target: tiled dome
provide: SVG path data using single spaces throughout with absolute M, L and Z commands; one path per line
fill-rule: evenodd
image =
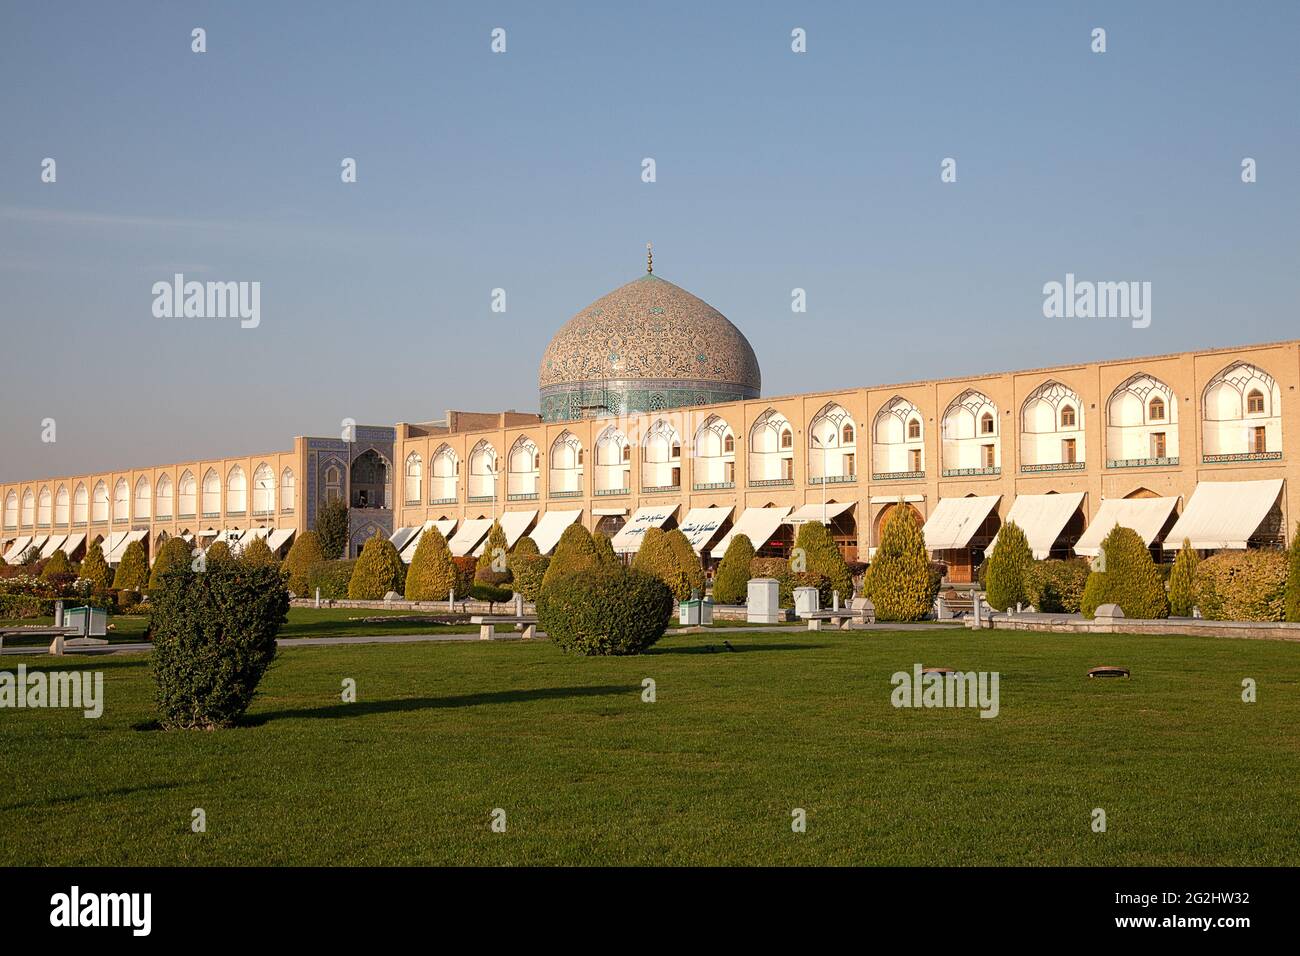
M 762 378 L 753 349 L 738 328 L 708 303 L 650 272 L 593 302 L 567 322 L 553 337 L 541 361 L 539 376 L 543 417 L 552 420 L 581 417 L 594 411 L 621 413 L 758 397 Z

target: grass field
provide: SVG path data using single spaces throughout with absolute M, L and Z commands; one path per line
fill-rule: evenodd
M 670 634 L 645 657 L 569 658 L 545 641 L 283 649 L 243 727 L 218 733 L 153 730 L 147 655 L 86 659 L 22 658 L 29 667 L 103 670 L 107 705 L 99 721 L 65 710 L 0 710 L 0 865 L 57 864 L 1297 864 L 1300 826 L 1300 645 L 1258 641 L 1114 636 L 1071 637 L 938 631 L 729 634 L 737 652 L 708 653 L 718 636 Z M 890 674 L 919 663 L 1001 672 L 1001 713 L 982 720 L 974 710 L 897 710 L 890 706 Z M 1088 680 L 1085 670 L 1101 663 L 1132 667 L 1130 680 Z M 359 702 L 339 702 L 341 680 L 356 679 Z M 1240 701 L 1244 677 L 1258 680 L 1258 703 Z M 1091 832 L 1091 813 L 1098 806 L 1107 812 L 1107 833 Z M 807 810 L 807 833 L 791 832 L 791 809 Z M 191 833 L 191 810 L 206 810 L 207 833 Z M 506 810 L 507 832 L 491 832 L 491 812 Z M 656 681 L 657 702 L 640 700 L 646 676 Z

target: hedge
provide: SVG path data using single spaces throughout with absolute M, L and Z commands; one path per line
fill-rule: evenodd
M 713 587 L 713 600 L 717 603 L 727 605 L 738 605 L 745 604 L 747 600 L 747 587 L 750 576 L 750 566 L 755 556 L 755 551 L 748 537 L 744 534 L 734 534 L 714 576 Z
M 640 653 L 660 639 L 668 625 L 674 606 L 672 593 L 661 580 L 640 571 L 621 567 L 571 573 L 552 578 L 545 583 L 537 601 L 539 626 L 554 644 L 565 650 L 585 655 L 624 655 Z
M 1076 558 L 1065 560 L 1050 559 L 1032 562 L 1025 576 L 1025 591 L 1027 600 L 1037 611 L 1045 613 L 1076 613 L 1080 611 L 1083 595 L 1090 573 L 1087 561 Z
M 623 563 L 612 547 L 612 538 L 602 533 L 597 532 L 592 534 L 593 546 L 598 565 L 605 568 L 616 568 L 623 567 Z
M 403 593 L 405 568 L 394 545 L 386 538 L 377 532 L 366 543 L 357 562 L 348 587 L 348 597 L 352 600 L 382 600 L 388 592 Z
M 256 566 L 266 566 L 280 569 L 280 562 L 270 548 L 264 537 L 257 537 L 240 548 L 239 560 L 246 564 Z
M 450 591 L 456 584 L 456 570 L 446 539 L 437 527 L 429 527 L 421 535 L 406 576 L 405 587 L 405 596 L 408 601 L 434 601 L 447 599 Z
M 1170 607 L 1162 575 L 1155 565 L 1144 541 L 1134 530 L 1116 524 L 1102 541 L 1100 553 L 1086 584 L 1080 609 L 1086 617 L 1093 617 L 1097 608 L 1104 604 L 1117 604 L 1128 618 L 1156 619 L 1169 617 Z
M 322 600 L 348 600 L 350 582 L 356 563 L 356 559 L 343 559 L 334 561 L 321 561 L 312 566 L 307 575 L 307 590 L 306 597 L 314 597 L 318 589 Z
M 1288 554 L 1288 570 L 1284 604 L 1284 617 L 1287 622 L 1300 622 L 1300 523 L 1298 523 Z
M 535 602 L 551 559 L 540 554 L 534 541 L 529 536 L 523 536 L 517 543 L 509 558 L 509 564 L 514 590 L 522 595 L 527 602 Z
M 1023 530 L 1014 521 L 1008 521 L 1000 529 L 993 552 L 989 559 L 985 578 L 986 600 L 993 609 L 1003 611 L 1028 602 L 1026 578 L 1034 558 Z
M 877 621 L 914 621 L 922 619 L 932 608 L 930 563 L 921 529 L 908 508 L 900 506 L 893 510 L 885 524 L 876 553 L 868 569 L 864 585 L 865 592 L 874 605 Z
M 1272 622 L 1283 621 L 1286 611 L 1286 592 L 1289 555 L 1281 551 L 1238 551 L 1219 553 L 1200 562 L 1196 570 L 1195 603 L 1206 619 Z
M 47 561 L 40 574 L 42 580 L 51 581 L 55 576 L 71 573 L 71 565 L 65 552 L 61 549 L 55 551 Z
M 218 540 L 209 545 L 204 552 L 204 564 L 209 565 L 213 563 L 228 561 L 234 559 L 227 542 Z
M 326 560 L 320 542 L 318 534 L 314 531 L 306 531 L 297 535 L 289 551 L 284 563 L 289 572 L 288 589 L 299 597 L 312 597 L 312 591 L 309 586 L 309 576 L 313 568 Z

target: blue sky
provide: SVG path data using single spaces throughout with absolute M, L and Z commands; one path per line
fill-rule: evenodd
M 536 410 L 536 364 L 552 332 L 585 304 L 644 271 L 644 242 L 654 240 L 657 272 L 717 306 L 750 337 L 770 395 L 1296 337 L 1300 247 L 1300 3 L 739 4 L 641 3 L 507 4 L 7 3 L 0 7 L 0 480 L 286 448 L 295 434 L 335 434 L 343 417 L 378 423 L 439 417 L 445 408 Z M 1143 330 L 1117 319 L 1045 320 L 1041 286 L 1070 272 L 1082 278 L 1152 282 L 1152 325 Z M 179 271 L 196 280 L 261 281 L 261 324 L 154 318 L 151 285 Z M 341 158 L 358 159 L 358 183 L 340 183 Z M 807 289 L 808 314 L 790 313 L 793 287 Z M 807 29 L 808 53 L 790 52 L 791 28 Z M 42 158 L 57 159 L 58 183 L 40 183 Z M 190 30 L 205 27 L 209 52 L 191 53 Z M 507 54 L 489 51 L 492 28 L 507 29 Z M 1259 182 L 1240 182 L 1240 161 L 1256 158 Z M 1090 30 L 1107 29 L 1107 53 L 1090 52 Z M 939 182 L 944 157 L 957 159 L 957 183 Z M 41 443 L 41 419 L 57 420 L 58 442 Z M 641 183 L 641 159 L 656 159 L 658 182 Z M 507 290 L 507 313 L 489 310 L 494 287 Z

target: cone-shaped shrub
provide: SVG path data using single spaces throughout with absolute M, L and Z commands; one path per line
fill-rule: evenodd
M 557 545 L 544 577 L 542 587 L 557 577 L 578 571 L 592 571 L 599 566 L 592 536 L 582 524 L 575 522 L 566 528 Z
M 612 539 L 608 536 L 598 532 L 592 534 L 593 545 L 598 565 L 604 568 L 620 568 L 624 565 L 612 548 Z
M 1285 593 L 1285 621 L 1290 622 L 1300 622 L 1300 523 L 1298 523 L 1288 554 L 1288 569 Z
M 114 575 L 113 589 L 139 590 L 145 586 L 149 577 L 148 559 L 141 541 L 132 541 L 125 550 Z
M 923 535 L 909 508 L 900 505 L 892 511 L 882 532 L 881 540 L 867 573 L 865 590 L 874 605 L 877 619 L 883 621 L 918 621 L 929 612 L 930 568 Z
M 319 538 L 315 530 L 298 533 L 285 560 L 285 565 L 289 572 L 288 589 L 298 597 L 310 597 L 309 576 L 313 567 L 325 561 Z
M 232 560 L 232 554 L 228 545 L 225 541 L 218 540 L 213 542 L 204 552 L 205 563 L 209 565 L 215 562 L 227 561 Z
M 499 586 L 507 584 L 510 580 L 510 573 L 508 567 L 508 548 L 505 534 L 499 522 L 494 520 L 486 540 L 482 554 L 478 558 L 476 564 L 475 580 L 480 583 Z
M 446 600 L 451 589 L 456 584 L 456 571 L 446 539 L 437 527 L 431 527 L 424 531 L 417 546 L 406 576 L 405 598 L 414 601 L 431 601 Z
M 747 587 L 750 576 L 750 566 L 755 556 L 755 551 L 747 535 L 743 534 L 734 534 L 714 576 L 712 599 L 718 604 L 737 605 L 747 603 Z
M 665 533 L 664 540 L 669 552 L 673 556 L 675 568 L 682 583 L 681 587 L 674 591 L 679 600 L 689 599 L 694 592 L 703 597 L 705 589 L 705 577 L 701 560 L 684 533 L 679 529 L 674 529 Z
M 240 561 L 252 566 L 267 566 L 279 568 L 280 564 L 264 537 L 256 537 L 247 544 L 242 546 L 238 557 Z
M 1086 617 L 1092 618 L 1100 605 L 1111 603 L 1118 605 L 1129 618 L 1151 619 L 1168 617 L 1170 610 L 1163 579 L 1141 537 L 1132 529 L 1117 525 L 1104 538 L 1084 593 L 1081 610 Z
M 518 556 L 539 555 L 539 550 L 534 540 L 528 535 L 524 535 L 518 539 L 514 547 L 510 552 L 510 557 Z
M 60 549 L 55 551 L 47 561 L 39 576 L 44 580 L 50 580 L 56 575 L 69 573 L 72 569 L 65 552 Z
M 148 584 L 148 589 L 150 593 L 161 586 L 162 574 L 171 568 L 182 565 L 188 566 L 191 561 L 192 549 L 190 544 L 180 537 L 170 537 L 164 542 L 155 558 Z
M 344 557 L 348 546 L 350 519 L 348 507 L 344 499 L 336 498 L 324 504 L 319 510 L 316 521 L 316 530 L 318 534 L 320 547 L 325 560 L 337 560 Z
M 637 570 L 620 568 L 572 573 L 548 579 L 537 601 L 538 622 L 555 646 L 586 655 L 613 655 L 636 654 L 653 644 L 663 635 L 673 611 L 673 598 L 666 585 L 656 578 Z
M 672 543 L 668 540 L 668 533 L 661 528 L 655 527 L 647 530 L 643 536 L 640 546 L 632 562 L 632 568 L 662 581 L 670 590 L 677 600 L 685 600 L 691 595 L 688 582 Z
M 1008 521 L 1000 529 L 993 552 L 988 561 L 985 599 L 994 610 L 1003 611 L 1028 602 L 1027 577 L 1034 559 L 1026 537 L 1022 529 L 1014 521 Z
M 1195 582 L 1198 557 L 1189 540 L 1185 538 L 1177 554 L 1170 576 L 1169 591 L 1170 617 L 1192 617 L 1195 601 Z M 1294 564 L 1296 552 L 1293 545 L 1292 554 Z
M 352 600 L 382 600 L 389 591 L 402 592 L 404 568 L 395 546 L 386 538 L 377 532 L 365 545 L 353 571 L 348 590 L 348 597 Z
M 94 590 L 100 591 L 108 589 L 111 585 L 112 571 L 106 562 L 100 542 L 96 541 L 89 546 L 85 557 L 81 564 L 79 576 L 92 582 Z
M 518 540 L 509 557 L 509 564 L 512 580 L 512 586 L 528 603 L 536 601 L 550 559 L 540 555 L 538 547 L 531 537 L 525 536 Z
M 795 551 L 792 555 L 792 570 L 798 570 L 793 563 L 801 548 L 805 563 L 804 571 L 821 575 L 829 580 L 831 591 L 839 593 L 842 604 L 846 604 L 852 597 L 852 577 L 840 551 L 826 527 L 818 521 L 810 521 L 801 525 L 795 541 Z

